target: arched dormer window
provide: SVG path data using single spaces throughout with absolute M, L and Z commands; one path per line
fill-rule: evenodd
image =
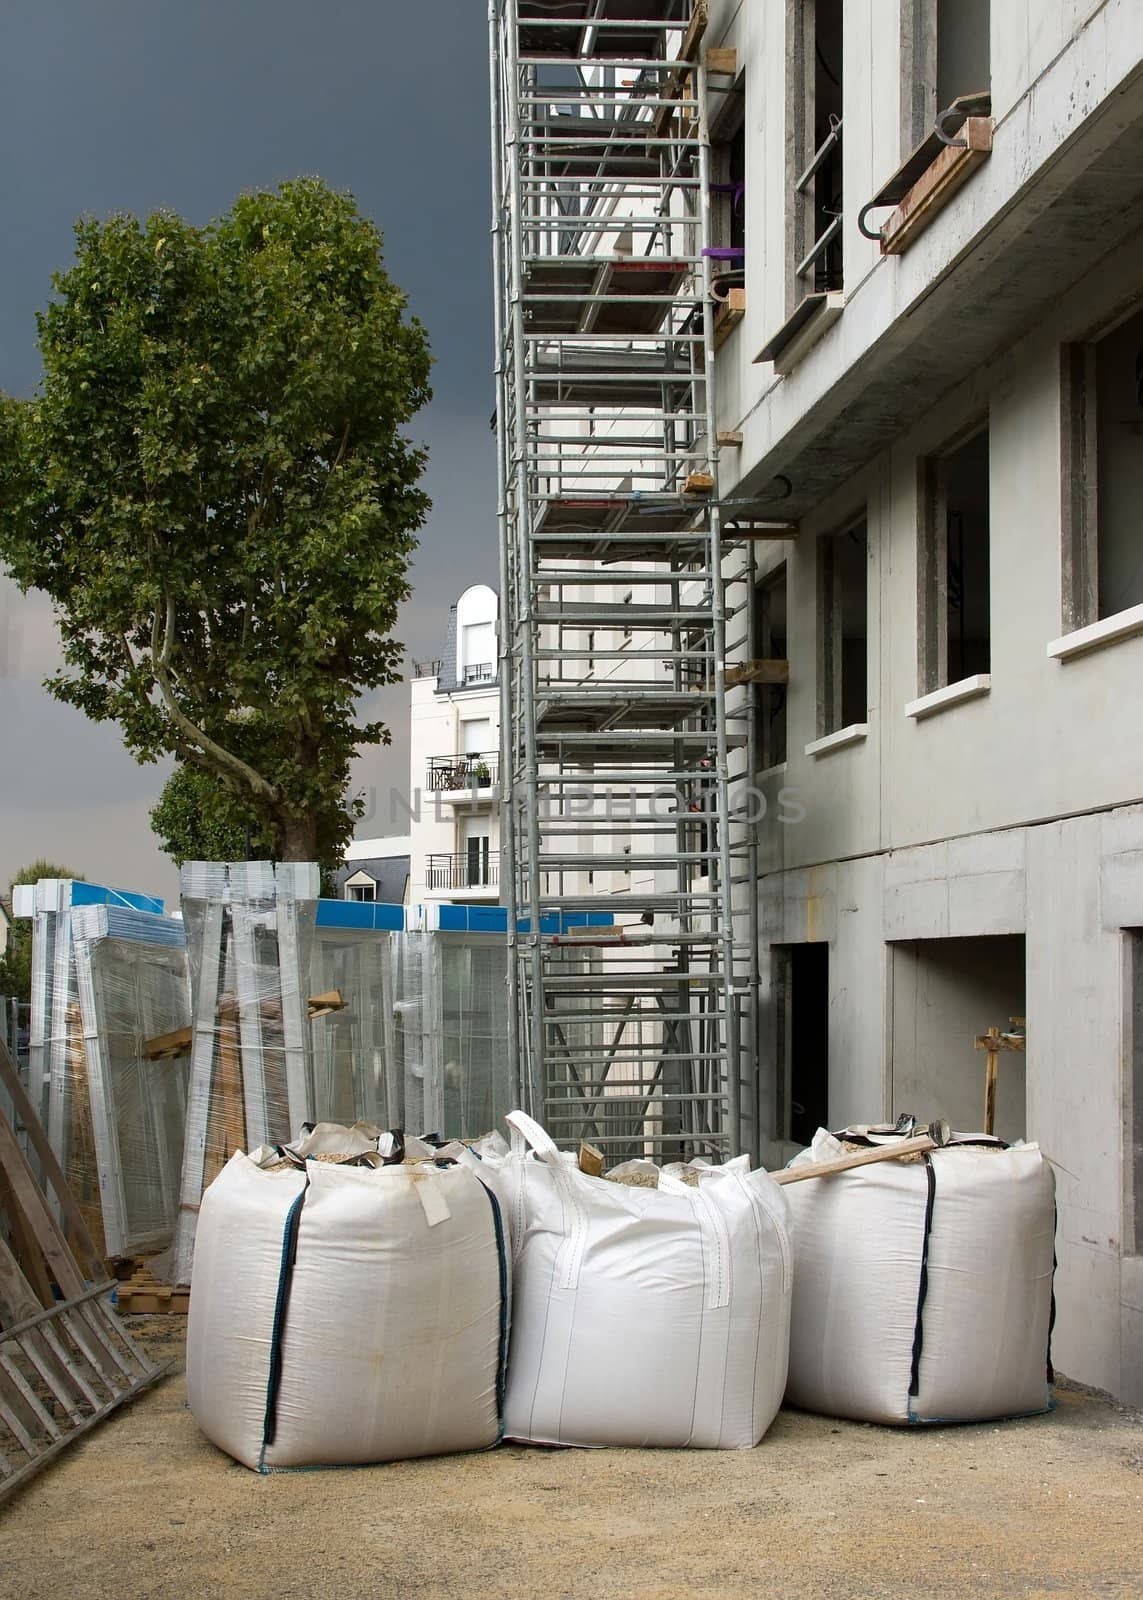
M 473 585 L 462 594 L 457 603 L 457 680 L 464 687 L 493 682 L 496 676 L 497 647 L 496 626 L 498 598 L 494 590 L 485 585 Z

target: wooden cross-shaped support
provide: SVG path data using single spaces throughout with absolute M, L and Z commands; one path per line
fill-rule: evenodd
M 986 1051 L 986 1064 L 984 1115 L 984 1132 L 990 1136 L 995 1134 L 996 1108 L 999 1054 L 1004 1051 L 1025 1052 L 1026 1041 L 1024 1031 L 1025 1019 L 1021 1017 L 1010 1018 L 1010 1032 L 1004 1034 L 997 1027 L 990 1027 L 986 1033 L 975 1038 L 974 1047 L 977 1051 Z

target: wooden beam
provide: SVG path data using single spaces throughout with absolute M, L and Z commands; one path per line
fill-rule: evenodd
M 193 1034 L 191 1025 L 187 1025 L 176 1030 L 154 1037 L 143 1044 L 141 1054 L 143 1059 L 151 1061 L 176 1058 L 188 1052 L 191 1046 Z
M 712 494 L 714 487 L 714 480 L 712 475 L 704 471 L 696 471 L 687 475 L 682 487 L 682 494 L 688 496 L 706 496 Z
M 776 685 L 787 685 L 790 677 L 789 661 L 785 659 L 754 659 L 726 666 L 725 683 L 728 688 L 749 683 Z
M 713 344 L 716 351 L 720 348 L 734 328 L 744 319 L 746 307 L 746 294 L 744 288 L 732 287 L 727 292 L 725 298 L 719 301 L 716 307 L 714 322 Z
M 704 59 L 707 72 L 711 74 L 737 76 L 738 66 L 737 67 L 738 55 L 736 48 L 711 47 L 706 50 Z
M 937 157 L 903 198 L 882 229 L 881 250 L 883 254 L 896 255 L 904 253 L 952 199 L 961 186 L 991 154 L 994 124 L 990 117 L 968 117 L 961 132 L 966 144 L 943 146 Z
M 696 0 L 677 60 L 681 63 L 696 63 L 700 46 L 708 25 L 708 8 L 706 0 Z M 694 73 L 679 66 L 665 79 L 660 92 L 660 98 L 667 101 L 678 98 L 694 100 Z M 667 126 L 676 115 L 685 116 L 681 109 L 677 112 L 671 105 L 660 105 L 655 117 L 655 137 L 663 137 Z
M 831 1175 L 868 1165 L 916 1154 L 922 1154 L 937 1148 L 936 1143 L 928 1134 L 882 1146 L 854 1152 L 822 1162 L 807 1162 L 795 1167 L 769 1173 L 777 1184 L 783 1185 Z
M 743 440 L 743 436 L 740 430 L 718 430 L 716 434 L 716 442 L 719 447 L 741 447 Z
M 315 1020 L 346 1008 L 347 1003 L 339 990 L 334 989 L 320 994 L 308 997 L 307 1003 L 309 1020 Z
M 19 1076 L 14 1062 L 4 1040 L 0 1037 L 0 1083 L 7 1091 L 11 1099 L 15 1118 L 39 1162 L 44 1178 L 54 1192 L 68 1226 L 74 1247 L 78 1246 L 81 1267 L 93 1278 L 102 1274 L 102 1260 L 87 1228 L 86 1222 L 43 1127 Z
M 694 61 L 708 25 L 708 7 L 707 0 L 696 0 L 680 50 L 678 59 L 685 61 Z
M 33 1176 L 31 1169 L 6 1118 L 0 1113 L 0 1163 L 5 1171 L 8 1198 L 12 1206 L 22 1211 L 29 1235 L 39 1246 L 46 1265 L 64 1297 L 69 1299 L 84 1292 L 87 1286 L 83 1273 Z

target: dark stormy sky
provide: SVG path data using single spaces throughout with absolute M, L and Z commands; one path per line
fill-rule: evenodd
M 32 393 L 39 375 L 33 314 L 49 297 L 51 272 L 68 263 L 75 216 L 170 207 L 199 224 L 224 211 L 241 190 L 312 172 L 351 192 L 384 232 L 386 265 L 429 330 L 435 361 L 433 402 L 411 429 L 432 451 L 427 486 L 434 500 L 398 635 L 413 657 L 438 655 L 449 604 L 469 582 L 496 582 L 488 201 L 486 8 L 481 0 L 21 0 L 4 0 L 0 39 L 0 387 L 15 395 Z M 146 818 L 168 769 L 135 765 L 112 724 L 96 725 L 51 699 L 39 685 L 57 657 L 49 605 L 0 579 L 0 886 L 36 855 L 60 860 L 96 880 L 174 896 L 175 871 L 159 850 Z M 393 746 L 363 755 L 356 781 L 378 794 L 378 814 L 358 829 L 367 836 L 402 831 L 388 816 L 387 790 L 407 785 L 407 686 L 378 696 L 379 713 L 393 728 Z

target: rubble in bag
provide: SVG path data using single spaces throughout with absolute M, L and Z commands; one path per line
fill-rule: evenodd
M 951 1134 L 928 1151 L 786 1186 L 796 1250 L 788 1402 L 811 1411 L 882 1423 L 977 1421 L 1042 1412 L 1050 1406 L 1049 1340 L 1052 1318 L 1055 1212 L 1052 1169 L 1035 1144 L 1008 1145 L 989 1136 Z M 799 1171 L 835 1160 L 845 1152 L 901 1142 L 914 1130 L 899 1126 L 850 1128 L 834 1136 L 820 1129 L 811 1147 L 792 1163 Z
M 207 1438 L 246 1465 L 261 1471 L 365 1463 L 490 1447 L 499 1439 L 508 1320 L 508 1237 L 498 1200 L 475 1172 L 476 1157 L 453 1161 L 447 1145 L 321 1123 L 288 1146 L 235 1154 L 202 1198 L 188 1326 L 187 1377 L 190 1408 Z
M 482 1170 L 499 1191 L 517 1243 L 505 1433 L 509 1438 L 546 1444 L 750 1448 L 760 1440 L 776 1414 L 785 1386 L 792 1272 L 784 1193 L 764 1171 L 750 1171 L 745 1157 L 701 1170 L 690 1183 L 670 1169 L 657 1169 L 654 1187 L 589 1176 L 530 1118 L 517 1111 L 508 1117 L 514 1141 L 508 1157 L 485 1156 Z M 639 1161 L 630 1177 L 649 1177 Z
M 618 1164 L 601 1174 L 607 1181 L 635 1188 L 659 1188 L 660 1175 L 664 1173 L 690 1187 L 698 1188 L 705 1173 L 716 1170 L 709 1162 L 701 1158 L 686 1162 L 669 1163 L 661 1167 L 648 1158 L 636 1158 Z

